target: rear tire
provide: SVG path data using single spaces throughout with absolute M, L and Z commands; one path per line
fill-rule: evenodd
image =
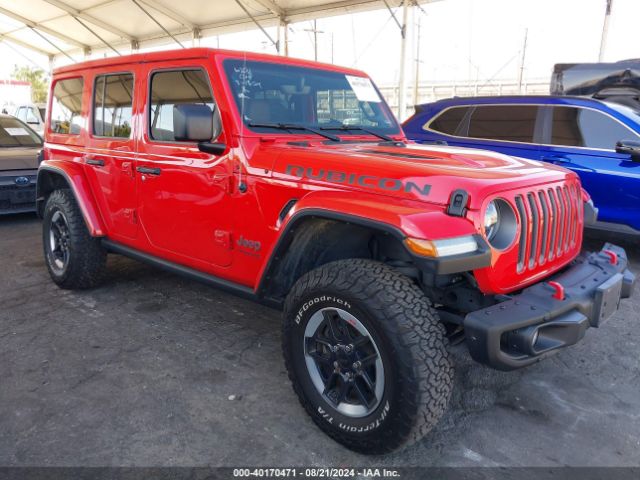
M 336 441 L 357 452 L 368 454 L 383 454 L 419 440 L 430 431 L 446 410 L 453 384 L 453 369 L 449 358 L 444 328 L 423 292 L 408 278 L 385 264 L 363 259 L 351 259 L 329 263 L 302 276 L 295 284 L 285 302 L 283 332 L 283 350 L 286 366 L 295 391 L 301 403 L 317 425 Z
M 103 278 L 106 265 L 106 250 L 102 247 L 100 239 L 90 235 L 81 212 L 71 191 L 67 189 L 53 191 L 47 200 L 43 215 L 43 245 L 46 264 L 51 277 L 56 284 L 65 289 L 82 289 L 91 288 L 99 285 Z

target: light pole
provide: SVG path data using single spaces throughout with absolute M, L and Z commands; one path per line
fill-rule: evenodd
M 406 55 L 407 31 L 409 16 L 409 6 L 410 0 L 403 0 L 403 21 L 401 27 L 401 47 L 400 58 L 399 81 L 399 86 L 398 90 L 399 94 L 398 109 L 398 116 L 400 121 L 404 120 L 406 113 L 406 92 L 407 88 L 406 69 Z
M 609 26 L 609 21 L 611 13 L 612 8 L 613 0 L 606 0 L 606 6 L 605 15 L 602 33 L 598 59 L 599 63 L 603 61 L 605 52 Z
M 420 55 L 421 26 L 421 17 L 418 17 L 417 32 L 416 60 L 415 61 L 415 74 L 414 97 L 414 109 L 418 103 L 419 99 L 419 88 L 420 66 L 421 62 Z

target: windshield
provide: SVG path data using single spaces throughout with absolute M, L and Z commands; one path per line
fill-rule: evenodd
M 42 140 L 36 133 L 16 118 L 6 117 L 0 117 L 0 147 L 16 147 L 20 146 L 37 147 L 42 145 Z
M 259 61 L 247 61 L 240 59 L 229 59 L 224 61 L 224 67 L 238 109 L 246 126 L 256 131 L 271 131 L 265 124 L 283 124 L 303 126 L 318 129 L 344 126 L 365 127 L 369 130 L 385 134 L 399 133 L 399 127 L 392 113 L 369 78 L 314 68 Z M 362 130 L 343 130 L 347 133 L 362 134 Z M 299 134 L 300 130 L 290 132 Z

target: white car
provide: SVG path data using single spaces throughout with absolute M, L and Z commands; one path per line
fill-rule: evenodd
M 18 105 L 15 110 L 13 115 L 20 120 L 27 124 L 41 136 L 43 135 L 44 131 L 45 105 L 26 104 L 22 105 Z

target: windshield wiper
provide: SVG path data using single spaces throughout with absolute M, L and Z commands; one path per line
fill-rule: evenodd
M 375 131 L 365 127 L 356 125 L 348 125 L 344 124 L 340 126 L 333 126 L 321 127 L 321 130 L 331 130 L 346 131 L 355 130 L 364 132 L 373 136 L 375 136 L 385 141 L 391 142 L 395 141 L 392 138 L 384 134 L 376 132 Z
M 315 134 L 336 142 L 340 142 L 341 141 L 339 137 L 326 133 L 314 128 L 298 124 L 276 123 L 257 123 L 251 122 L 247 124 L 251 127 L 264 128 L 271 128 L 283 130 L 297 130 L 308 131 Z

